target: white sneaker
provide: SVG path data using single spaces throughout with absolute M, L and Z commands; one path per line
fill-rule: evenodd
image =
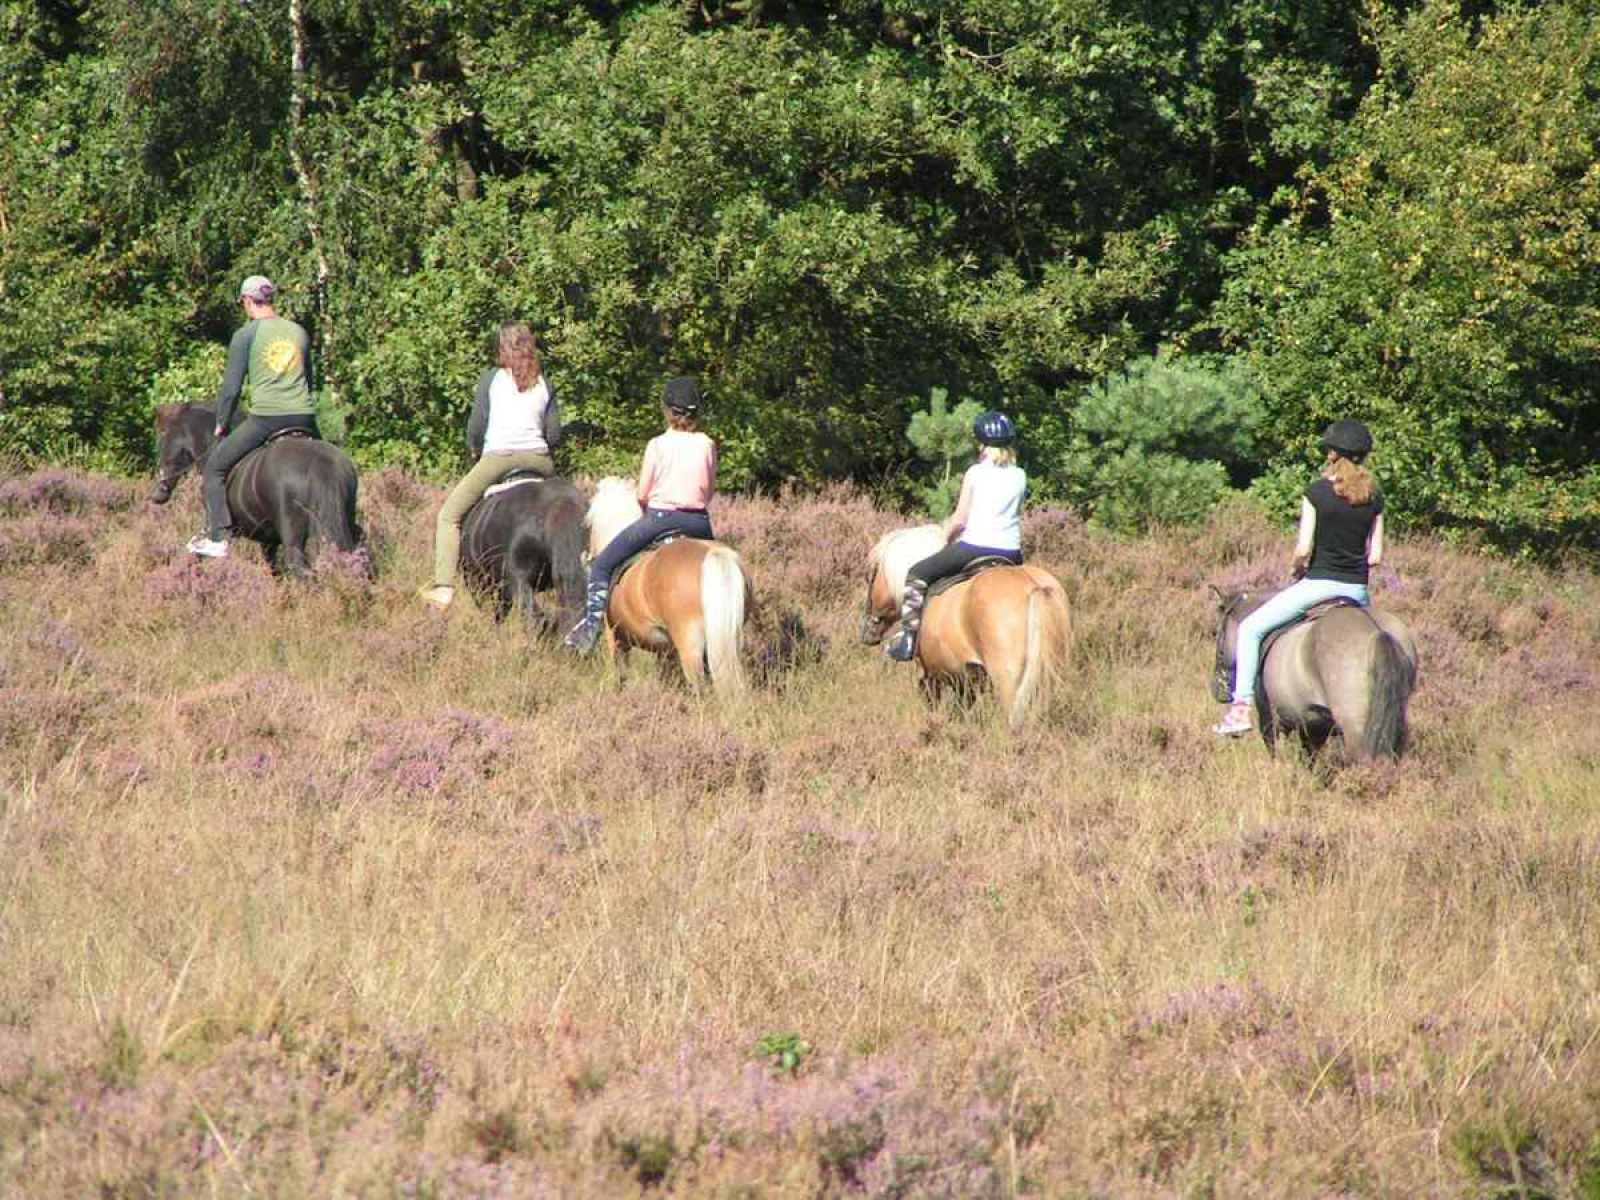
M 222 558 L 228 556 L 228 542 L 224 540 L 214 540 L 204 534 L 191 538 L 186 547 L 187 551 L 192 554 L 205 557 Z
M 1251 710 L 1253 706 L 1247 702 L 1235 702 L 1228 707 L 1221 722 L 1213 727 L 1213 732 L 1220 736 L 1240 736 L 1252 732 Z

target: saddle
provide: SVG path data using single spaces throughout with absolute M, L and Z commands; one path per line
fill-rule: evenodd
M 928 601 L 957 585 L 971 579 L 985 571 L 996 567 L 1015 566 L 1014 561 L 999 555 L 984 555 L 972 560 L 958 573 L 943 577 L 931 584 L 925 599 Z
M 532 468 L 520 467 L 509 472 L 498 481 L 486 489 L 481 499 L 484 499 L 515 487 L 527 484 L 536 484 L 545 482 L 549 477 L 542 474 Z
M 1258 720 L 1258 728 L 1266 729 L 1270 721 L 1274 720 L 1264 684 L 1265 667 L 1271 650 L 1280 639 L 1290 631 L 1339 609 L 1349 607 L 1362 608 L 1356 601 L 1343 597 L 1333 597 L 1327 600 L 1319 602 L 1286 623 L 1272 630 L 1263 638 L 1259 657 L 1255 693 L 1255 702 Z
M 273 431 L 260 446 L 263 448 L 284 439 L 298 439 L 321 440 L 312 430 L 303 427 L 293 426 Z

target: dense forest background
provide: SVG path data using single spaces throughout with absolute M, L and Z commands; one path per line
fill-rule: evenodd
M 243 275 L 269 273 L 316 339 L 319 395 L 361 463 L 455 468 L 472 385 L 499 320 L 526 319 L 538 329 L 567 415 L 583 423 L 567 465 L 588 471 L 624 467 L 656 426 L 660 379 L 680 370 L 702 378 L 729 486 L 910 479 L 919 468 L 906 426 L 937 389 L 1015 414 L 1038 493 L 1069 499 L 1113 524 L 1180 518 L 1240 486 L 1280 511 L 1303 484 L 1321 427 L 1337 415 L 1371 422 L 1393 511 L 1403 522 L 1527 550 L 1592 546 L 1600 511 L 1600 3 L 1395 3 L 1388 0 L 908 0 L 517 3 L 506 0 L 0 0 L 0 454 L 147 466 L 155 404 L 214 395 Z

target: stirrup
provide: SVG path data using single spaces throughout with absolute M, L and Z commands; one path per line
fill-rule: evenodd
M 603 628 L 603 619 L 585 616 L 570 629 L 561 642 L 563 646 L 580 654 L 587 654 L 595 648 Z
M 915 658 L 917 646 L 917 633 L 902 627 L 890 642 L 886 652 L 889 658 L 899 662 L 909 662 Z

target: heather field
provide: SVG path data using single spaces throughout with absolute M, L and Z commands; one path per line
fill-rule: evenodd
M 0 1195 L 628 1196 L 1600 1195 L 1600 731 L 1600 582 L 1591 573 L 1528 568 L 1427 540 L 1398 540 L 1378 594 L 1416 628 L 1423 665 L 1410 753 L 1398 766 L 1341 768 L 1210 736 L 1211 585 L 1272 579 L 1284 570 L 1289 538 L 1246 510 L 1226 511 L 1204 529 L 1127 542 L 1096 533 L 1062 510 L 1030 514 L 1031 554 L 1067 584 L 1076 638 L 1066 682 L 1041 724 L 1013 738 L 990 707 L 929 712 L 906 671 L 854 642 L 866 547 L 904 519 L 856 492 L 722 501 L 715 522 L 744 556 L 764 608 L 747 703 L 733 710 L 686 694 L 647 663 L 581 662 L 466 603 L 438 619 L 417 604 L 439 491 L 394 470 L 365 478 L 361 503 L 379 571 L 372 586 L 331 563 L 313 586 L 275 583 L 253 549 L 200 567 L 177 551 L 198 521 L 194 481 L 156 510 L 134 480 L 0 471 Z M 778 653 L 771 627 L 798 612 L 809 634 L 797 653 Z

